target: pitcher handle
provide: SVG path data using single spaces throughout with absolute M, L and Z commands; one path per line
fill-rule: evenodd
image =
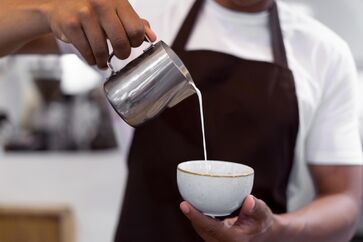
M 117 72 L 114 68 L 111 62 L 113 57 L 115 56 L 114 51 L 112 51 L 112 52 L 108 58 L 107 63 L 108 68 L 110 69 L 112 73 L 110 74 L 112 75 L 116 73 Z M 150 44 L 149 47 L 148 47 L 143 51 L 145 52 L 154 47 L 154 45 L 151 41 L 147 35 L 145 35 L 144 42 L 148 42 Z

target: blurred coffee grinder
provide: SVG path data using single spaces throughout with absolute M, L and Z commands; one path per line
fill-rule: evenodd
M 97 88 L 86 93 L 74 94 L 71 95 L 63 92 L 61 86 L 62 74 L 63 70 L 59 56 L 45 56 L 37 59 L 30 68 L 32 77 L 39 94 L 41 101 L 41 105 L 29 114 L 28 122 L 26 128 L 32 137 L 32 144 L 27 146 L 14 144 L 7 146 L 9 151 L 20 150 L 55 151 L 103 150 L 117 147 L 110 116 L 108 112 L 109 109 L 103 95 L 99 95 L 101 89 Z M 79 79 L 83 77 L 82 73 L 76 73 Z
M 11 132 L 12 130 L 10 122 L 9 122 L 7 114 L 3 111 L 0 110 L 0 156 L 1 156 L 4 150 L 5 145 L 8 141 L 10 138 L 12 132 Z

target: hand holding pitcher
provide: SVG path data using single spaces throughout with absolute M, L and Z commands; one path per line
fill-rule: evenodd
M 56 37 L 66 42 L 72 43 L 79 51 L 88 63 L 92 65 L 97 64 L 98 67 L 105 68 L 109 52 L 106 40 L 109 39 L 114 50 L 116 56 L 121 59 L 126 59 L 130 54 L 132 47 L 137 47 L 141 45 L 144 39 L 145 34 L 149 36 L 151 40 L 155 41 L 156 37 L 151 30 L 147 21 L 140 18 L 128 1 L 124 0 L 80 0 L 76 1 L 70 0 L 55 0 L 51 1 L 43 1 L 42 8 L 42 12 L 46 18 L 50 29 L 55 33 Z

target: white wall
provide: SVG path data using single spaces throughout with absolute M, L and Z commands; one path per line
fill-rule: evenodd
M 363 6 L 363 0 L 284 0 L 285 2 L 290 3 L 297 3 L 307 5 L 312 9 L 312 13 L 314 17 L 331 28 L 332 29 L 348 42 L 352 50 L 356 60 L 361 68 L 363 68 L 363 16 L 362 12 Z
M 89 154 L 33 154 L 11 155 L 0 157 L 0 205 L 20 205 L 25 206 L 38 205 L 53 205 L 64 204 L 70 206 L 74 211 L 76 226 L 76 242 L 111 242 L 112 240 L 119 213 L 127 172 L 123 157 L 119 151 L 116 152 Z
M 118 141 L 122 149 L 111 152 L 97 153 L 41 153 L 9 154 L 4 156 L 0 146 L 0 205 L 36 206 L 67 205 L 73 210 L 75 217 L 76 242 L 112 242 L 115 228 L 118 219 L 127 173 L 127 168 L 125 162 L 126 152 L 121 152 L 128 150 L 130 131 L 113 111 L 114 126 Z M 20 123 L 23 115 L 22 107 L 30 102 L 37 93 L 32 92 L 30 70 L 34 66 L 44 66 L 37 56 L 20 57 L 0 59 L 0 108 L 8 112 L 13 123 Z M 61 60 L 64 73 L 62 86 L 67 93 L 81 93 L 90 89 L 99 83 L 100 76 L 96 75 L 94 71 L 78 60 L 71 56 L 64 56 Z M 48 62 L 55 57 L 48 56 L 44 61 Z

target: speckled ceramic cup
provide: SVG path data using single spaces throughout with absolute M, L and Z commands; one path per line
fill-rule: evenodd
M 184 199 L 197 209 L 207 215 L 215 217 L 216 216 L 227 216 L 240 207 L 246 196 L 250 194 L 253 186 L 254 175 L 254 171 L 251 167 L 237 163 L 221 161 L 212 161 L 197 160 L 180 163 L 177 168 L 177 182 L 180 193 Z

